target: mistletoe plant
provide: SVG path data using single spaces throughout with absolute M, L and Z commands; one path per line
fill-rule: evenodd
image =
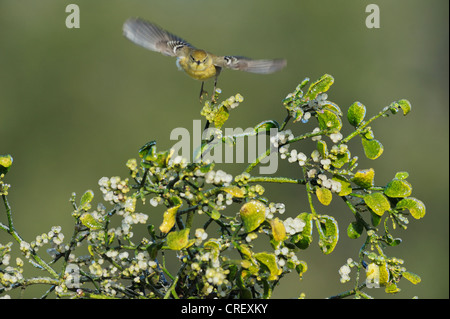
M 353 289 L 332 297 L 369 297 L 367 287 L 384 287 L 386 293 L 398 293 L 401 277 L 418 284 L 420 277 L 405 269 L 402 259 L 385 254 L 385 247 L 399 245 L 402 241 L 391 234 L 393 228 L 406 229 L 409 216 L 420 220 L 425 214 L 425 205 L 412 196 L 412 188 L 406 172 L 398 172 L 391 181 L 376 185 L 374 169 L 358 169 L 358 157 L 349 152 L 348 141 L 360 138 L 366 158 L 376 159 L 383 153 L 383 146 L 375 137 L 370 125 L 374 120 L 402 111 L 405 116 L 412 108 L 407 100 L 397 100 L 366 120 L 366 107 L 358 102 L 351 104 L 345 117 L 354 130 L 345 138 L 341 132 L 344 116 L 339 106 L 327 99 L 327 91 L 335 80 L 329 75 L 325 75 L 315 82 L 306 79 L 281 102 L 288 115 L 281 124 L 274 120 L 262 122 L 240 136 L 224 136 L 221 128 L 228 118 L 231 110 L 244 100 L 239 94 L 217 103 L 221 91 L 216 91 L 214 102 L 206 101 L 202 113 L 209 123 L 214 124 L 213 139 L 205 139 L 192 163 L 175 154 L 174 149 L 159 152 L 154 141 L 148 143 L 139 150 L 140 160 L 128 159 L 129 177 L 102 177 L 99 183 L 104 202 L 93 207 L 94 192 L 88 189 L 78 201 L 74 193 L 71 200 L 75 225 L 72 236 L 67 239 L 58 225 L 29 243 L 23 239 L 13 225 L 13 213 L 8 200 L 9 185 L 4 182 L 12 163 L 11 155 L 0 156 L 0 189 L 8 224 L 0 223 L 0 229 L 10 234 L 24 257 L 11 261 L 12 242 L 0 245 L 0 294 L 7 295 L 10 290 L 38 284 L 49 286 L 42 298 L 54 293 L 58 297 L 85 298 L 270 298 L 275 287 L 287 273 L 296 272 L 301 280 L 307 270 L 307 261 L 301 260 L 302 250 L 319 248 L 324 254 L 331 254 L 338 243 L 339 225 L 333 216 L 321 214 L 319 205 L 330 205 L 333 199 L 343 199 L 355 221 L 346 226 L 348 236 L 356 240 L 362 236 L 362 245 L 354 260 L 350 258 L 339 270 L 342 282 L 349 281 L 351 268 L 356 269 Z M 222 143 L 235 143 L 238 137 L 270 133 L 270 146 L 234 178 L 201 155 Z M 306 193 L 308 202 L 302 210 L 288 214 L 295 217 L 283 218 L 283 212 L 291 210 L 282 203 L 272 202 L 263 185 L 270 183 L 284 183 L 300 185 Z M 301 179 L 284 176 L 254 174 L 255 168 L 273 154 L 296 164 L 302 175 Z M 299 126 L 311 120 L 318 122 L 316 129 L 297 136 L 285 127 L 291 122 Z M 23 274 L 24 259 L 45 272 L 45 276 L 29 278 Z M 300 152 L 294 146 L 311 139 L 316 147 L 310 155 Z M 169 251 L 177 251 L 177 267 L 168 267 L 165 254 Z M 140 224 L 146 225 L 146 237 L 135 239 L 134 232 Z M 156 206 L 164 205 L 163 217 L 155 218 Z M 43 246 L 48 246 L 47 254 L 40 254 Z M 79 253 L 81 246 L 88 247 L 87 252 Z

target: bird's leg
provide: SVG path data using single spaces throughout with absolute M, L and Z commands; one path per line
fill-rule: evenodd
M 216 103 L 216 93 L 217 81 L 218 77 L 216 76 L 214 80 L 214 84 L 212 96 L 211 102 L 214 103 Z
M 206 96 L 208 95 L 207 91 L 204 90 L 204 81 L 202 81 L 200 93 L 199 97 L 201 105 L 202 103 L 203 105 L 203 96 L 206 95 Z
M 216 72 L 214 80 L 214 86 L 212 94 L 212 99 L 211 101 L 213 104 L 217 102 L 216 99 L 220 93 L 220 89 L 219 92 L 216 92 L 217 88 L 217 84 L 218 78 L 221 72 L 222 68 L 218 66 L 214 66 L 216 67 Z
M 208 95 L 207 91 L 204 90 L 204 81 L 202 81 L 200 93 L 199 100 L 200 98 L 200 103 L 203 104 L 203 96 L 206 95 L 206 96 Z M 204 126 L 204 131 L 208 129 L 210 124 L 211 123 L 207 120 L 206 119 L 205 128 Z

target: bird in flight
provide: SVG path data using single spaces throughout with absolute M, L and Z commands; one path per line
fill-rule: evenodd
M 216 91 L 217 79 L 221 72 L 222 68 L 226 68 L 261 74 L 269 74 L 280 70 L 286 66 L 286 60 L 282 59 L 263 59 L 257 60 L 239 56 L 218 56 L 201 49 L 198 49 L 183 39 L 167 31 L 152 23 L 139 18 L 130 18 L 124 23 L 123 30 L 125 37 L 136 44 L 152 51 L 159 52 L 167 56 L 177 57 L 177 66 L 193 78 L 202 81 L 200 93 L 200 101 L 207 92 L 203 90 L 204 81 L 209 79 L 214 78 L 214 90 L 212 95 L 213 99 Z

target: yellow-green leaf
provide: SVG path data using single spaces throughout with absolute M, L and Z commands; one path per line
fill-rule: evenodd
M 190 245 L 193 244 L 194 240 L 190 241 L 189 240 L 189 232 L 190 230 L 191 229 L 188 228 L 178 231 L 171 232 L 168 234 L 166 239 L 167 243 L 167 247 L 172 250 L 180 250 L 186 248 Z
M 419 219 L 425 216 L 426 210 L 426 208 L 423 202 L 413 197 L 408 197 L 403 199 L 398 202 L 395 208 L 398 210 L 408 209 L 413 217 L 416 219 Z
M 0 176 L 1 174 L 5 174 L 9 171 L 11 166 L 12 166 L 13 160 L 12 156 L 9 154 L 5 154 L 7 155 L 0 155 Z
M 330 101 L 326 101 L 326 104 L 323 105 L 323 107 L 329 109 L 337 114 L 337 115 L 342 116 L 342 112 L 339 106 L 336 104 Z
M 347 179 L 343 177 L 338 175 L 334 175 L 332 179 L 333 180 L 340 182 L 341 186 L 341 190 L 338 194 L 338 196 L 345 196 L 349 195 L 352 191 L 351 184 Z
M 313 224 L 312 222 L 313 218 L 313 214 L 304 212 L 304 213 L 299 214 L 296 218 L 298 218 L 305 222 L 305 225 L 300 233 L 294 235 L 291 240 L 297 247 L 301 249 L 305 249 L 309 247 L 309 246 L 313 240 L 312 236 L 313 228 Z
M 176 205 L 178 206 L 171 207 L 167 209 L 164 213 L 163 217 L 163 221 L 159 228 L 162 233 L 168 233 L 172 228 L 175 224 L 175 219 L 178 208 L 182 205 Z
M 353 182 L 358 185 L 364 188 L 369 188 L 373 186 L 374 182 L 374 177 L 375 171 L 371 168 L 369 169 L 361 170 L 357 171 L 352 179 Z
M 402 273 L 402 276 L 409 281 L 414 284 L 417 284 L 421 282 L 421 277 L 416 274 L 406 271 Z
M 220 219 L 221 215 L 221 214 L 217 209 L 213 209 L 211 212 L 210 216 L 213 220 L 217 220 Z
M 364 137 L 362 137 L 362 143 L 366 157 L 373 160 L 379 157 L 383 153 L 384 149 L 383 145 L 377 140 L 375 139 L 368 139 Z
M 328 189 L 324 187 L 317 187 L 316 190 L 316 195 L 318 199 L 323 205 L 327 206 L 331 203 L 332 199 L 332 192 Z
M 402 180 L 395 178 L 390 182 L 389 182 L 384 191 L 385 194 L 390 197 L 399 198 L 407 197 L 407 196 L 411 195 L 412 191 L 412 185 L 405 180 Z
M 404 115 L 407 115 L 411 110 L 411 105 L 409 101 L 405 99 L 400 99 L 402 100 L 395 101 L 390 104 L 389 107 L 392 113 L 395 114 L 397 113 L 399 108 L 401 108 L 403 112 Z
M 319 94 L 327 91 L 334 82 L 334 78 L 331 75 L 325 74 L 320 79 L 315 82 L 311 84 L 306 94 L 305 95 L 305 99 L 310 100 L 312 100 L 316 98 Z
M 375 192 L 370 194 L 365 195 L 363 199 L 370 209 L 375 213 L 380 216 L 381 216 L 385 213 L 383 212 L 390 210 L 391 206 L 389 201 L 386 196 L 379 192 Z
M 316 220 L 316 226 L 318 230 L 319 234 L 319 246 L 324 254 L 330 254 L 334 249 L 338 241 L 339 235 L 338 226 L 337 222 L 333 217 L 325 215 L 321 215 Z
M 240 211 L 240 215 L 243 222 L 245 231 L 250 232 L 258 228 L 265 219 L 266 210 L 266 206 L 261 202 L 256 200 L 253 200 L 247 203 L 246 203 L 241 207 Z
M 84 211 L 90 210 L 91 206 L 91 204 L 90 204 L 94 197 L 94 194 L 92 190 L 87 190 L 82 196 L 80 201 L 80 205 L 79 209 L 86 210 Z
M 319 126 L 321 130 L 334 130 L 339 131 L 342 127 L 342 123 L 341 119 L 335 112 L 328 109 L 324 109 L 317 113 L 318 123 L 319 121 Z
M 270 224 L 272 229 L 272 233 L 274 240 L 278 242 L 283 241 L 286 237 L 286 231 L 283 222 L 282 222 L 277 218 L 276 218 L 272 220 L 271 219 Z
M 282 271 L 282 270 L 278 268 L 278 264 L 277 264 L 275 255 L 270 253 L 264 252 L 260 252 L 262 253 L 258 253 L 254 254 L 255 259 L 260 263 L 267 267 L 270 273 L 268 280 L 274 280 L 278 279 L 278 275 L 280 275 Z
M 385 292 L 389 294 L 394 294 L 400 292 L 400 290 L 402 289 L 398 288 L 398 286 L 393 282 L 386 284 Z
M 366 279 L 366 283 L 370 282 L 370 283 L 375 284 L 373 287 L 378 288 L 376 285 L 378 285 L 383 286 L 387 284 L 389 280 L 389 272 L 387 268 L 386 262 L 384 262 L 380 265 L 375 264 L 377 263 L 371 263 L 367 266 Z
M 396 179 L 402 180 L 406 179 L 409 175 L 409 173 L 407 172 L 397 172 L 395 176 Z
M 82 224 L 92 230 L 97 230 L 102 229 L 103 225 L 103 224 L 96 219 L 89 213 L 83 213 L 85 214 L 81 215 L 80 220 Z
M 332 160 L 332 165 L 336 168 L 340 168 L 344 165 L 350 161 L 351 153 L 347 150 L 346 152 L 335 155 L 335 159 Z
M 227 186 L 229 187 L 224 187 L 223 190 L 224 191 L 230 194 L 234 197 L 240 198 L 244 198 L 245 196 L 245 191 L 241 188 L 237 186 Z
M 381 262 L 383 263 L 379 266 L 380 278 L 380 285 L 384 286 L 385 285 L 388 283 L 389 279 L 390 276 L 389 271 L 387 267 L 387 263 L 385 262 Z
M 301 260 L 299 263 L 295 268 L 300 278 L 301 280 L 303 276 L 303 275 L 307 270 L 308 268 L 306 262 Z
M 358 102 L 354 102 L 350 107 L 347 113 L 347 118 L 349 122 L 351 125 L 356 127 L 363 121 L 366 114 L 366 108 L 362 103 Z
M 326 142 L 322 140 L 319 140 L 317 143 L 317 149 L 322 157 L 324 159 L 328 157 L 328 150 Z

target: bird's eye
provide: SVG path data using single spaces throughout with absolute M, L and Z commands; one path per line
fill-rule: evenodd
M 195 62 L 195 58 L 191 55 L 190 56 L 190 60 L 193 62 Z

